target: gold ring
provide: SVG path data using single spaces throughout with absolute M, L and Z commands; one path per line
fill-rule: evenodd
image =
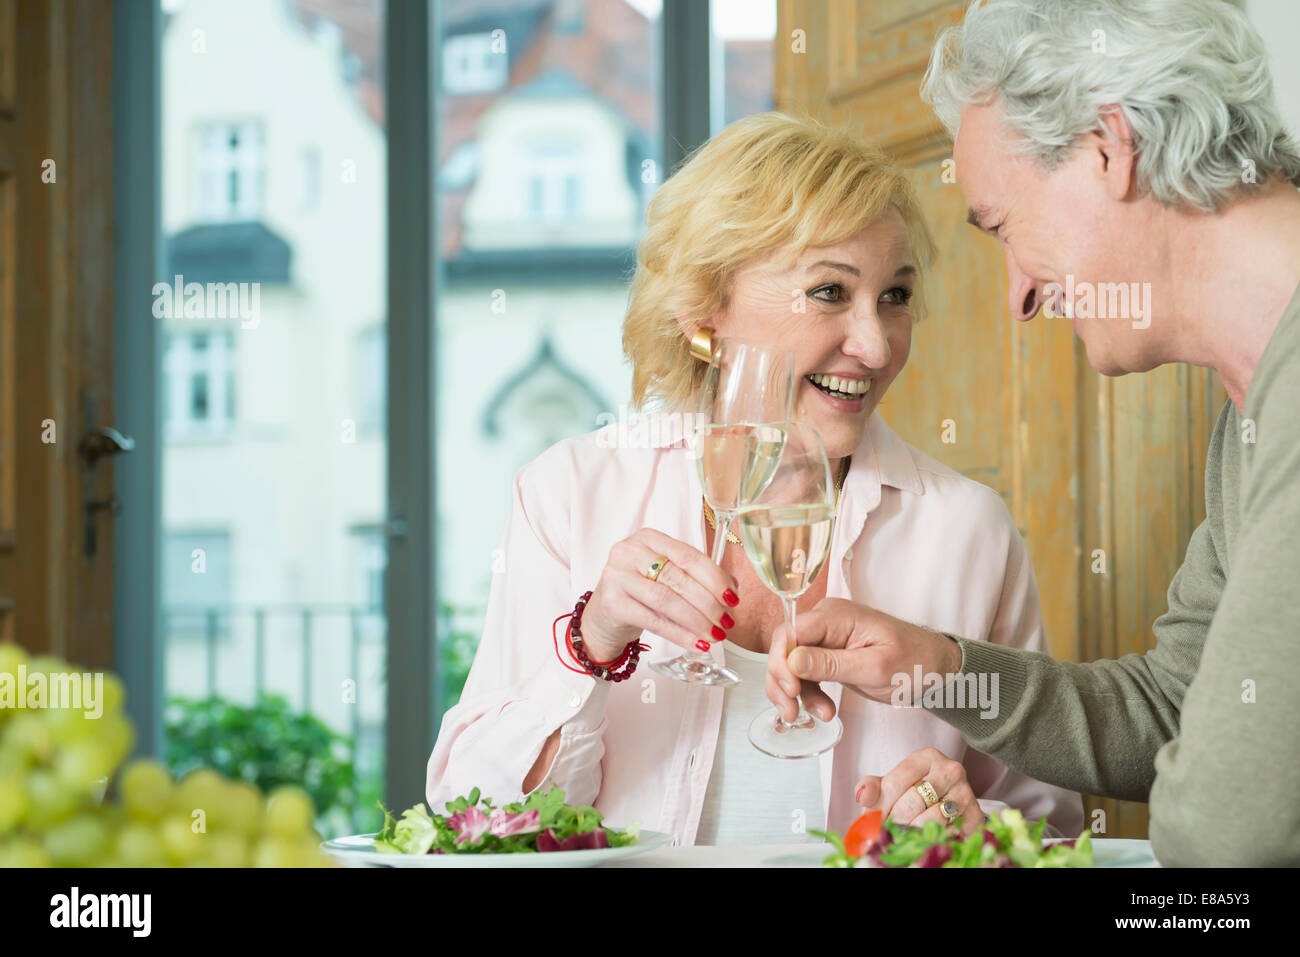
M 945 799 L 939 804 L 940 812 L 949 823 L 954 821 L 958 814 L 959 808 L 955 801 L 951 799 Z
M 669 562 L 668 556 L 660 556 L 653 561 L 648 570 L 644 573 L 646 578 L 652 581 L 656 581 L 664 568 Z
M 925 803 L 927 808 L 931 807 L 940 801 L 939 796 L 931 784 L 928 780 L 923 780 L 914 786 Z

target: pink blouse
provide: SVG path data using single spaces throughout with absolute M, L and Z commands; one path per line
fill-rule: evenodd
M 561 728 L 560 746 L 543 787 L 561 786 L 571 804 L 594 804 L 614 827 L 638 822 L 646 829 L 672 833 L 677 844 L 694 844 L 719 735 L 725 689 L 695 687 L 658 675 L 645 663 L 678 654 L 679 647 L 648 632 L 641 639 L 651 646 L 634 677 L 616 685 L 567 670 L 556 657 L 550 625 L 585 591 L 595 587 L 612 546 L 642 527 L 652 527 L 705 552 L 699 476 L 677 415 L 638 415 L 552 447 L 518 472 L 479 649 L 458 704 L 446 713 L 427 768 L 427 801 L 434 810 L 476 787 L 499 804 L 523 799 L 522 783 L 552 732 Z M 1037 589 L 1026 547 L 999 494 L 908 446 L 874 413 L 846 476 L 827 565 L 827 596 L 851 599 L 936 630 L 1015 647 L 1045 650 Z M 984 811 L 1016 806 L 1031 822 L 1047 814 L 1052 829 L 1072 837 L 1083 829 L 1080 795 L 1033 780 L 968 747 L 958 731 L 924 710 L 873 702 L 828 684 L 845 729 L 840 745 L 818 758 L 826 823 L 842 833 L 862 811 L 853 800 L 856 783 L 863 774 L 885 774 L 915 750 L 931 745 L 962 764 Z M 713 645 L 713 657 L 726 661 L 726 641 Z

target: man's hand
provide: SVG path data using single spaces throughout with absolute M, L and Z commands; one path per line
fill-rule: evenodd
M 868 698 L 889 703 L 898 673 L 912 677 L 914 666 L 921 665 L 922 673 L 955 674 L 960 668 L 962 657 L 960 646 L 950 638 L 851 601 L 827 597 L 811 611 L 800 614 L 796 620 L 797 644 L 784 624 L 775 629 L 768 658 L 767 694 L 788 722 L 794 720 L 798 712 L 797 694 L 802 696 L 804 707 L 826 721 L 834 715 L 835 707 L 817 682 L 836 681 Z

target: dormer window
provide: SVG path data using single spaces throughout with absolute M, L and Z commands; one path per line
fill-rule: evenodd
M 444 91 L 450 94 L 464 94 L 494 92 L 506 86 L 508 71 L 508 59 L 504 48 L 496 51 L 491 33 L 451 36 L 445 40 L 442 50 L 442 69 Z
M 196 137 L 196 188 L 195 205 L 198 221 L 205 222 L 251 221 L 259 218 L 263 210 L 265 171 L 265 145 L 261 125 L 253 122 L 207 124 L 200 127 Z

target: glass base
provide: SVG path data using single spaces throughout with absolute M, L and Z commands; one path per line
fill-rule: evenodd
M 651 666 L 656 672 L 683 682 L 700 685 L 722 687 L 730 687 L 740 683 L 741 679 L 737 673 L 715 662 L 693 660 L 683 655 L 676 658 L 652 662 Z
M 840 741 L 843 731 L 843 725 L 837 716 L 829 722 L 824 722 L 807 712 L 803 725 L 790 725 L 783 720 L 779 709 L 774 706 L 758 714 L 749 725 L 748 739 L 755 748 L 775 758 L 790 759 L 813 757 L 833 748 Z

